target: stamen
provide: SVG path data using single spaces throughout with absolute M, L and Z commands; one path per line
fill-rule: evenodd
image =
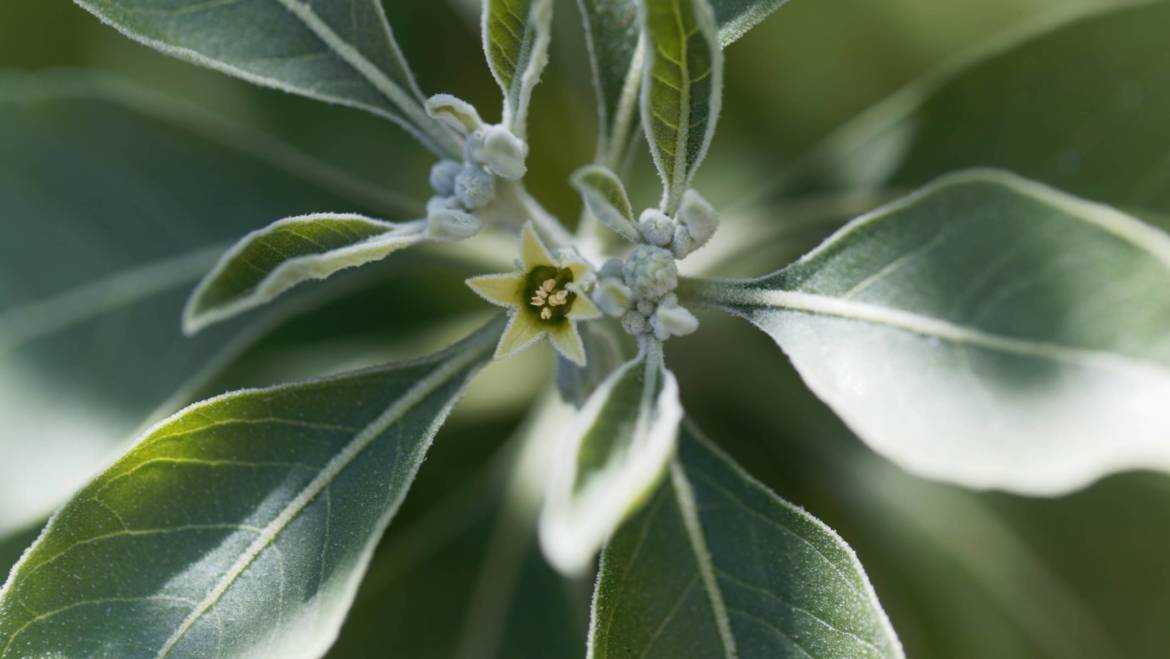
M 548 303 L 552 306 L 559 306 L 563 305 L 567 302 L 568 290 L 561 290 L 549 296 Z
M 541 319 L 546 320 L 551 319 L 552 313 L 551 308 L 546 306 L 541 309 L 540 315 Z

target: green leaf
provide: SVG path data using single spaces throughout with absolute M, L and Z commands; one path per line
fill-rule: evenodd
M 1122 214 L 999 171 L 976 171 L 949 176 L 904 199 L 855 220 L 794 265 L 758 280 L 695 284 L 697 295 L 760 326 L 786 351 L 809 386 L 875 450 L 914 473 L 978 488 L 999 488 L 1026 494 L 1058 494 L 1080 487 L 1108 473 L 1133 468 L 1170 468 L 1166 437 L 1170 427 L 1170 291 L 1170 236 Z
M 724 48 L 737 40 L 789 0 L 710 0 L 719 29 L 720 42 Z
M 664 185 L 663 210 L 673 215 L 713 137 L 721 105 L 723 58 L 711 8 L 706 0 L 676 0 L 656 1 L 644 0 L 641 11 L 645 57 L 641 101 L 642 123 L 653 158 Z
M 632 242 L 637 243 L 641 241 L 633 209 L 621 180 L 609 169 L 594 164 L 577 170 L 571 178 L 571 183 L 581 195 L 589 211 L 599 220 L 615 232 Z
M 1149 56 L 1164 46 L 1163 26 L 1170 20 L 1170 3 L 1142 2 L 1097 9 L 1075 20 L 994 43 L 976 56 L 912 85 L 845 126 L 803 165 L 792 185 L 826 181 L 854 189 L 860 186 L 912 189 L 949 172 L 972 167 L 993 167 L 1006 169 L 1078 195 L 1133 211 L 1170 212 L 1170 162 L 1164 157 L 1170 134 L 1163 110 L 1170 101 L 1170 60 Z
M 599 122 L 598 154 L 595 161 L 612 169 L 620 167 L 638 127 L 637 104 L 641 82 L 642 54 L 639 43 L 638 0 L 577 0 L 583 20 L 598 102 Z M 712 0 L 711 4 L 719 31 L 720 42 L 724 47 L 737 40 L 787 0 Z
M 584 573 L 607 537 L 643 504 L 662 477 L 673 453 L 682 412 L 675 376 L 664 368 L 661 345 L 650 341 L 634 359 L 612 373 L 591 396 L 563 436 L 557 463 L 553 468 L 540 521 L 541 544 L 548 561 L 564 573 L 574 575 Z
M 731 657 L 752 658 L 821 657 L 903 657 L 902 648 L 854 552 L 831 529 L 802 510 L 777 497 L 714 448 L 692 427 L 686 424 L 680 438 L 679 451 L 669 478 L 641 513 L 624 526 L 608 544 L 603 555 L 595 595 L 590 637 L 591 659 L 638 657 Z
M 0 242 L 0 425 L 0 533 L 45 517 L 112 458 L 114 448 L 139 432 L 142 422 L 173 412 L 235 356 L 290 314 L 309 310 L 329 291 L 322 287 L 293 296 L 247 322 L 227 322 L 190 339 L 182 335 L 179 319 L 188 293 L 230 243 L 267 218 L 295 215 L 309 208 L 347 207 L 388 214 L 416 213 L 412 204 L 350 178 L 278 143 L 211 118 L 182 105 L 108 78 L 72 73 L 0 74 L 0 199 L 4 199 L 4 237 Z
M 226 253 L 195 290 L 184 309 L 183 326 L 186 334 L 194 334 L 203 328 L 269 302 L 287 290 L 307 280 L 326 278 L 339 271 L 383 259 L 391 253 L 425 239 L 426 221 L 397 224 L 354 214 L 322 214 L 318 213 L 282 219 L 245 237 Z
M 454 157 L 461 154 L 460 144 L 450 132 L 425 114 L 423 97 L 397 45 L 379 0 L 256 0 L 228 2 L 207 2 L 199 0 L 174 0 L 164 3 L 143 3 L 136 0 L 75 0 L 77 4 L 130 38 L 162 52 L 267 87 L 369 111 L 398 123 L 435 153 Z
M 151 654 L 162 656 L 256 655 L 317 657 L 333 641 L 379 537 L 400 505 L 437 430 L 473 374 L 487 361 L 503 326 L 498 319 L 459 344 L 432 357 L 310 382 L 227 394 L 190 407 L 150 429 L 127 454 L 86 487 L 51 520 L 44 534 L 23 558 L 0 593 L 0 657 L 60 654 L 71 656 Z
M 515 134 L 524 139 L 526 134 L 526 120 L 531 95 L 548 61 L 548 48 L 551 37 L 553 0 L 483 0 L 483 41 L 486 58 L 493 76 L 504 94 L 504 124 Z

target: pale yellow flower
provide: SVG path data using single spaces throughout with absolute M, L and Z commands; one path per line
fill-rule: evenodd
M 532 225 L 528 222 L 521 231 L 521 268 L 518 272 L 478 276 L 467 280 L 467 284 L 477 293 L 491 303 L 508 308 L 510 319 L 496 350 L 496 358 L 508 357 L 532 345 L 546 336 L 561 355 L 580 365 L 585 365 L 586 358 L 576 321 L 599 318 L 602 314 L 580 287 L 590 271 L 588 264 L 572 260 L 558 261 L 544 245 Z

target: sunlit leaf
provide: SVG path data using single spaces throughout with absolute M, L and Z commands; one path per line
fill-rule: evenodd
M 644 508 L 609 542 L 602 557 L 590 633 L 590 658 L 597 659 L 636 657 L 735 657 L 757 659 L 812 657 L 871 658 L 903 657 L 902 649 L 854 552 L 828 527 L 800 509 L 780 499 L 711 446 L 692 427 L 684 426 L 670 478 Z
M 461 152 L 455 137 L 423 111 L 424 98 L 393 36 L 379 0 L 260 0 L 217 2 L 190 0 L 144 3 L 134 0 L 76 0 L 79 5 L 127 36 L 164 53 L 262 85 L 324 101 L 360 108 L 393 120 L 438 154 L 456 156 Z
M 150 654 L 178 656 L 229 655 L 318 656 L 334 639 L 379 537 L 402 502 L 433 437 L 475 370 L 488 360 L 503 325 L 498 319 L 448 350 L 428 358 L 305 383 L 231 393 L 192 406 L 155 426 L 123 457 L 75 496 L 50 522 L 47 530 L 21 561 L 0 593 L 0 657 L 62 654 L 78 656 Z
M 551 35 L 553 0 L 483 0 L 483 39 L 485 52 L 490 69 L 505 96 L 504 111 L 504 123 L 516 134 L 523 138 L 526 134 L 527 112 L 532 93 L 548 61 L 548 48 Z
M 667 0 L 663 2 L 644 0 L 641 11 L 644 61 L 641 104 L 642 122 L 654 161 L 664 185 L 663 205 L 668 214 L 673 214 L 712 141 L 721 106 L 723 57 L 711 8 L 707 0 Z
M 710 0 L 719 29 L 719 36 L 724 48 L 740 38 L 789 0 Z
M 663 365 L 661 345 L 650 343 L 635 358 L 610 375 L 594 392 L 571 425 L 564 431 L 555 466 L 550 474 L 547 497 L 540 523 L 540 536 L 545 555 L 552 564 L 567 574 L 580 574 L 586 569 L 606 538 L 644 503 L 662 477 L 673 453 L 682 410 L 678 397 L 677 380 Z
M 183 323 L 185 332 L 192 334 L 207 326 L 269 302 L 297 284 L 313 279 L 323 279 L 339 271 L 382 259 L 393 252 L 423 240 L 426 232 L 425 220 L 398 224 L 353 214 L 319 214 L 282 219 L 246 236 L 225 254 L 194 291 L 184 310 Z
M 700 296 L 759 325 L 784 349 L 811 388 L 875 450 L 915 473 L 979 488 L 1000 488 L 1028 494 L 1055 494 L 1071 490 L 1109 473 L 1134 468 L 1169 469 L 1170 384 L 1170 237 L 1121 213 L 1000 172 L 976 171 L 950 176 L 851 224 L 792 266 L 758 280 L 695 284 Z

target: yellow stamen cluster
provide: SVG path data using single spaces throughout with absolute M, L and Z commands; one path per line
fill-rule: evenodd
M 554 307 L 563 305 L 567 303 L 569 291 L 564 289 L 556 290 L 556 281 L 550 278 L 543 281 L 539 288 L 535 291 L 530 301 L 531 306 L 540 307 L 540 316 L 542 320 L 547 320 L 551 319 Z

